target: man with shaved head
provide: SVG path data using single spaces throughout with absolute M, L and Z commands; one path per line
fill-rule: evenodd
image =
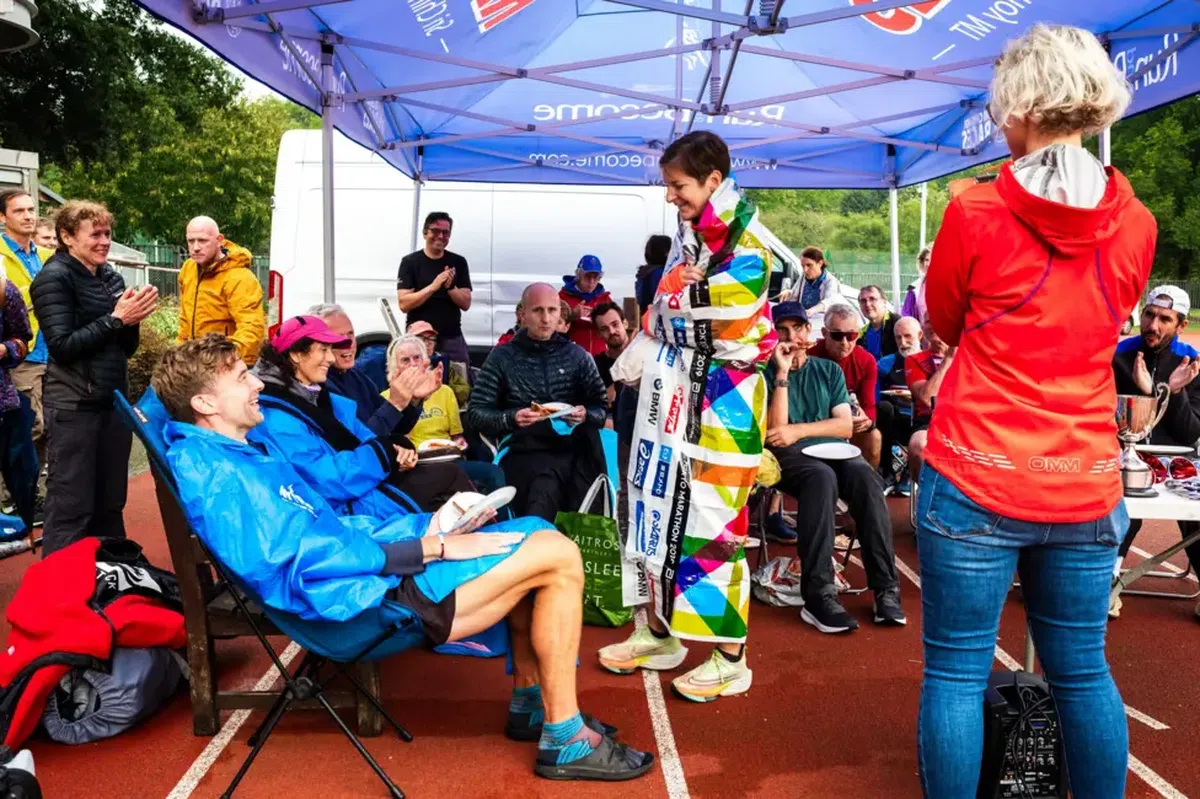
M 243 361 L 252 366 L 256 360 L 266 335 L 266 325 L 262 287 L 252 269 L 252 253 L 224 238 L 214 220 L 206 216 L 198 216 L 190 221 L 185 232 L 189 257 L 179 273 L 180 322 L 177 343 L 201 337 L 208 333 L 219 333 L 234 342 Z
M 500 462 L 509 484 L 518 490 L 513 509 L 519 515 L 539 516 L 552 522 L 559 510 L 577 510 L 590 485 L 605 467 L 599 432 L 607 419 L 607 394 L 593 357 L 559 331 L 561 312 L 557 288 L 541 282 L 527 286 L 522 296 L 523 326 L 510 342 L 495 347 L 485 362 L 473 388 L 467 412 L 468 427 L 497 440 L 507 452 Z M 564 407 L 551 418 L 548 403 L 562 403 Z

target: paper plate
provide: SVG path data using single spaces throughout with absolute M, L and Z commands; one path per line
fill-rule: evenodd
M 510 486 L 505 486 L 480 499 L 470 506 L 455 522 L 446 532 L 450 532 L 461 523 L 469 520 L 489 511 L 496 511 L 508 504 L 515 498 L 517 492 L 515 488 Z
M 1151 455 L 1172 456 L 1179 455 L 1183 456 L 1190 455 L 1195 455 L 1197 451 L 1195 447 L 1190 447 L 1179 445 L 1135 444 L 1136 451 Z
M 458 446 L 453 440 L 447 439 L 431 439 L 418 444 L 417 451 L 420 453 L 436 450 L 444 449 L 451 450 L 457 450 Z
M 830 460 L 847 460 L 861 455 L 861 448 L 847 442 L 827 442 L 808 446 L 802 449 L 802 453 L 814 458 Z
M 445 452 L 441 450 L 437 450 L 432 454 L 419 453 L 418 465 L 458 460 L 462 458 L 461 453 L 457 451 L 451 452 Z
M 911 399 L 912 395 L 911 391 L 907 389 L 889 389 L 881 391 L 881 395 L 885 396 Z

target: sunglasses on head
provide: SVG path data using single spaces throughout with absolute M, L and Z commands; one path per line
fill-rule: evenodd
M 828 336 L 835 341 L 856 341 L 859 335 L 859 331 L 828 331 Z

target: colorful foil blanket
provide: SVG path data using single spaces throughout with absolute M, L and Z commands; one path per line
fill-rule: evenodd
M 658 294 L 644 319 L 644 327 L 614 370 L 631 377 L 641 367 L 639 405 L 627 477 L 631 510 L 625 556 L 638 580 L 626 580 L 625 600 L 630 604 L 653 602 L 653 611 L 682 639 L 735 643 L 746 640 L 751 578 L 743 549 L 748 525 L 747 500 L 757 474 L 764 441 L 768 393 L 761 373 L 776 340 L 767 300 L 772 254 L 759 235 L 764 230 L 752 204 L 744 198 L 731 178 L 717 189 L 696 225 L 681 223 Z M 685 287 L 679 274 L 688 262 L 704 268 L 707 279 Z

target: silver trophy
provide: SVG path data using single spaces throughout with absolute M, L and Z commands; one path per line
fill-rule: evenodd
M 1119 462 L 1125 497 L 1146 497 L 1155 496 L 1153 471 L 1139 456 L 1135 445 L 1150 436 L 1152 430 L 1161 419 L 1168 407 L 1169 389 L 1167 384 L 1159 383 L 1154 396 L 1117 395 L 1116 419 L 1119 439 L 1124 445 L 1119 457 Z

